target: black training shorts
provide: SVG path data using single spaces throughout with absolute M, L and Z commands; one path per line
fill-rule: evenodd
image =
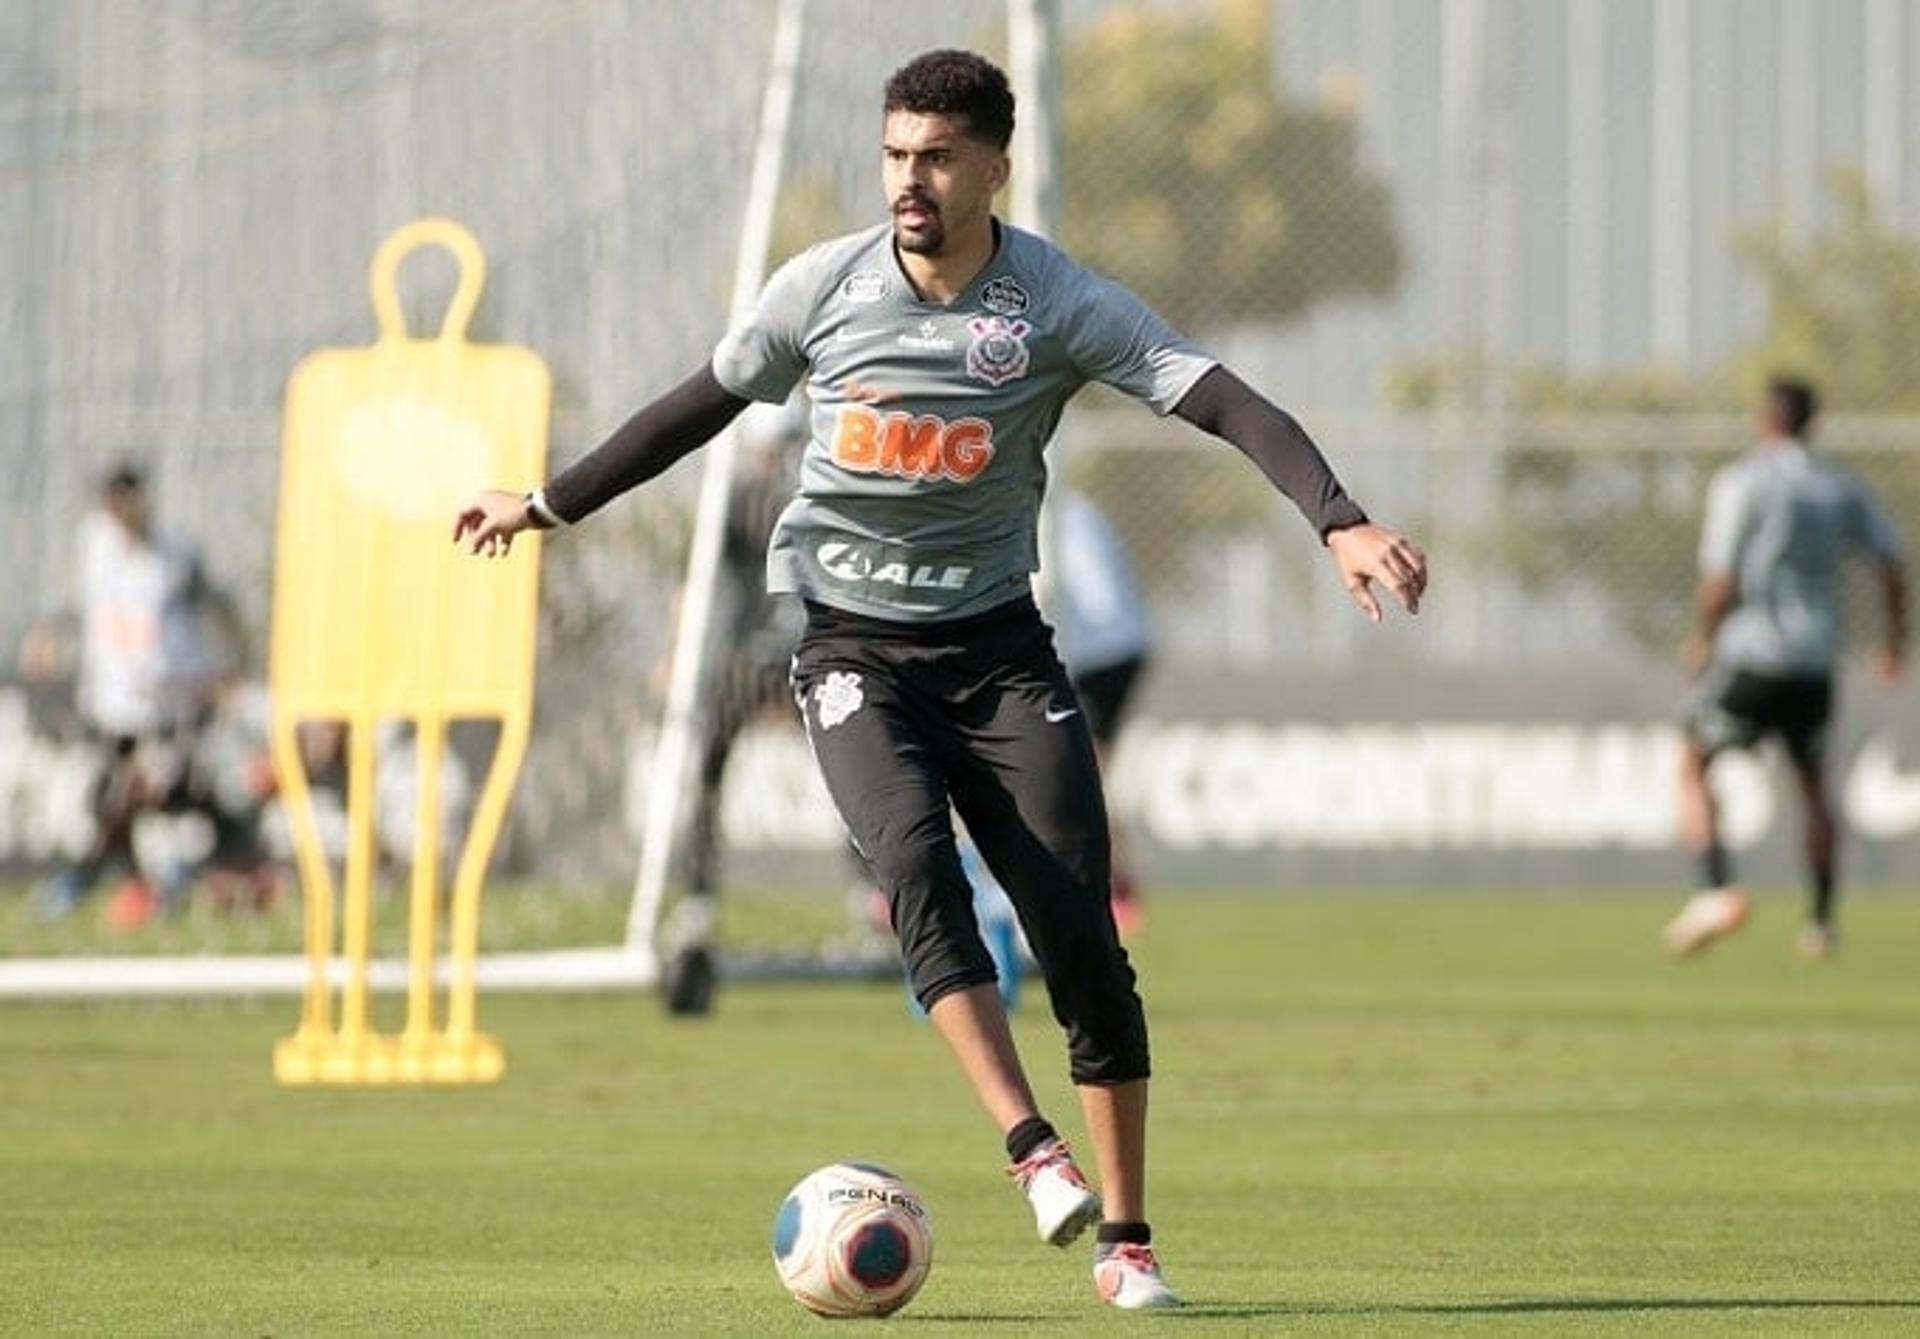
M 995 981 L 995 971 L 974 919 L 971 888 L 961 868 L 949 810 L 958 812 L 985 862 L 1008 893 L 1047 983 L 1055 1014 L 1068 1032 L 1072 1077 L 1080 1083 L 1117 1083 L 1147 1076 L 1145 1017 L 1110 912 L 1108 823 L 1087 720 L 1030 597 L 977 616 L 929 624 L 896 624 L 814 605 L 793 664 L 793 685 L 821 772 L 851 837 L 887 896 L 912 989 L 925 1006 L 956 990 Z
M 1834 695 L 1830 676 L 1774 676 L 1736 670 L 1711 669 L 1689 705 L 1685 721 L 1687 731 L 1710 757 L 1729 748 L 1748 748 L 1777 735 L 1798 767 L 1817 769 L 1823 760 Z

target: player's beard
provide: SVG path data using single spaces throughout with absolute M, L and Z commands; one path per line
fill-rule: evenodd
M 896 246 L 903 252 L 926 255 L 937 255 L 944 249 L 945 237 L 944 226 L 937 206 L 922 196 L 908 199 L 925 212 L 925 222 L 915 229 L 908 229 L 901 220 L 901 207 L 909 201 L 897 203 L 894 210 L 893 230 Z

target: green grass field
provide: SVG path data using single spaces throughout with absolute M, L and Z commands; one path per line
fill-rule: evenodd
M 887 1163 L 919 1185 L 936 1215 L 936 1266 L 922 1295 L 890 1325 L 923 1334 L 1196 1333 L 1920 1333 L 1920 897 L 1864 894 L 1850 906 L 1844 957 L 1816 969 L 1790 953 L 1797 908 L 1785 894 L 1765 900 L 1747 933 L 1701 962 L 1674 967 L 1651 952 L 1671 898 L 1382 894 L 1269 897 L 1161 895 L 1137 952 L 1155 1031 L 1154 1218 L 1169 1275 L 1193 1305 L 1176 1317 L 1116 1317 L 1093 1302 L 1084 1250 L 1048 1251 L 1000 1174 L 1000 1149 L 932 1038 L 889 985 L 738 986 L 704 1022 L 668 1022 L 651 998 L 489 998 L 482 1018 L 510 1052 L 506 1082 L 475 1090 L 278 1090 L 268 1076 L 270 1044 L 291 1025 L 293 1004 L 0 1006 L 0 1329 L 21 1334 L 632 1333 L 767 1335 L 818 1330 L 779 1290 L 766 1255 L 771 1217 L 788 1185 L 817 1164 L 848 1157 Z M 1030 996 L 1020 1029 L 1050 1109 L 1077 1129 L 1052 1022 Z

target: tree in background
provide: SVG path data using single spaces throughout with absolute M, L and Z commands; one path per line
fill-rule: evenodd
M 1109 13 L 1069 38 L 1063 55 L 1063 241 L 1078 260 L 1125 283 L 1181 328 L 1198 329 L 1234 322 L 1280 322 L 1297 316 L 1324 297 L 1385 295 L 1400 278 L 1401 256 L 1387 186 L 1359 164 L 1356 121 L 1347 109 L 1285 101 L 1273 85 L 1270 6 L 1265 0 L 1221 0 L 1209 13 L 1166 13 L 1135 5 Z
M 1361 166 L 1354 99 L 1311 103 L 1286 100 L 1274 84 L 1271 16 L 1268 0 L 1221 0 L 1206 9 L 1169 12 L 1140 4 L 1113 10 L 1067 36 L 1062 59 L 1062 242 L 1077 260 L 1124 283 L 1184 331 L 1290 321 L 1327 298 L 1386 295 L 1400 279 L 1402 258 L 1388 187 Z M 1245 462 L 1213 451 L 1166 452 L 1124 426 L 1119 437 L 1072 462 L 1072 480 L 1095 499 L 1127 541 L 1150 591 L 1174 600 L 1193 574 L 1189 558 L 1216 565 L 1223 536 L 1265 529 L 1276 505 L 1266 490 L 1246 488 Z
M 1913 350 L 1920 341 L 1920 240 L 1885 223 L 1861 173 L 1848 169 L 1828 174 L 1828 193 L 1834 208 L 1834 223 L 1797 246 L 1776 226 L 1745 230 L 1735 241 L 1741 263 L 1761 281 L 1768 298 L 1769 324 L 1762 336 L 1737 350 L 1703 387 L 1712 396 L 1748 393 L 1772 373 L 1786 368 L 1817 383 L 1829 404 L 1845 412 L 1920 411 L 1920 379 L 1913 374 Z
M 1694 542 L 1707 477 L 1747 442 L 1744 417 L 1768 376 L 1784 372 L 1813 380 L 1830 410 L 1845 414 L 1920 411 L 1920 379 L 1912 376 L 1913 350 L 1920 342 L 1920 241 L 1885 224 L 1860 173 L 1838 168 L 1827 176 L 1833 219 L 1812 235 L 1797 240 L 1776 224 L 1745 229 L 1734 238 L 1735 255 L 1766 292 L 1767 326 L 1716 364 L 1691 378 L 1657 365 L 1584 378 L 1542 365 L 1493 366 L 1469 354 L 1445 354 L 1400 366 L 1390 375 L 1385 395 L 1394 406 L 1417 411 L 1500 402 L 1525 421 L 1499 460 L 1501 508 L 1480 557 L 1531 593 L 1580 591 L 1598 599 L 1635 645 L 1661 655 L 1677 646 L 1687 627 Z M 1855 462 L 1895 515 L 1920 515 L 1920 471 L 1890 468 L 1884 454 Z M 1561 431 L 1591 434 L 1613 432 L 1605 450 L 1579 449 Z M 1712 450 L 1674 451 L 1682 433 L 1712 431 Z M 1830 436 L 1824 444 L 1844 456 L 1846 443 Z

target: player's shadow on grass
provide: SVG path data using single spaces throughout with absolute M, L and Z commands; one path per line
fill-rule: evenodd
M 1822 1309 L 1851 1310 L 1920 1310 L 1920 1298 L 1662 1298 L 1532 1298 L 1450 1303 L 1369 1305 L 1359 1304 L 1317 1304 L 1303 1301 L 1230 1303 L 1195 1302 L 1165 1316 L 1169 1319 L 1246 1319 L 1275 1316 L 1404 1316 L 1547 1315 L 1562 1313 L 1729 1311 L 1788 1311 Z
M 1845 1309 L 1920 1309 L 1920 1298 L 1896 1299 L 1864 1298 L 1544 1298 L 1390 1307 L 1398 1313 L 1419 1315 L 1528 1314 L 1566 1312 L 1770 1310 Z

